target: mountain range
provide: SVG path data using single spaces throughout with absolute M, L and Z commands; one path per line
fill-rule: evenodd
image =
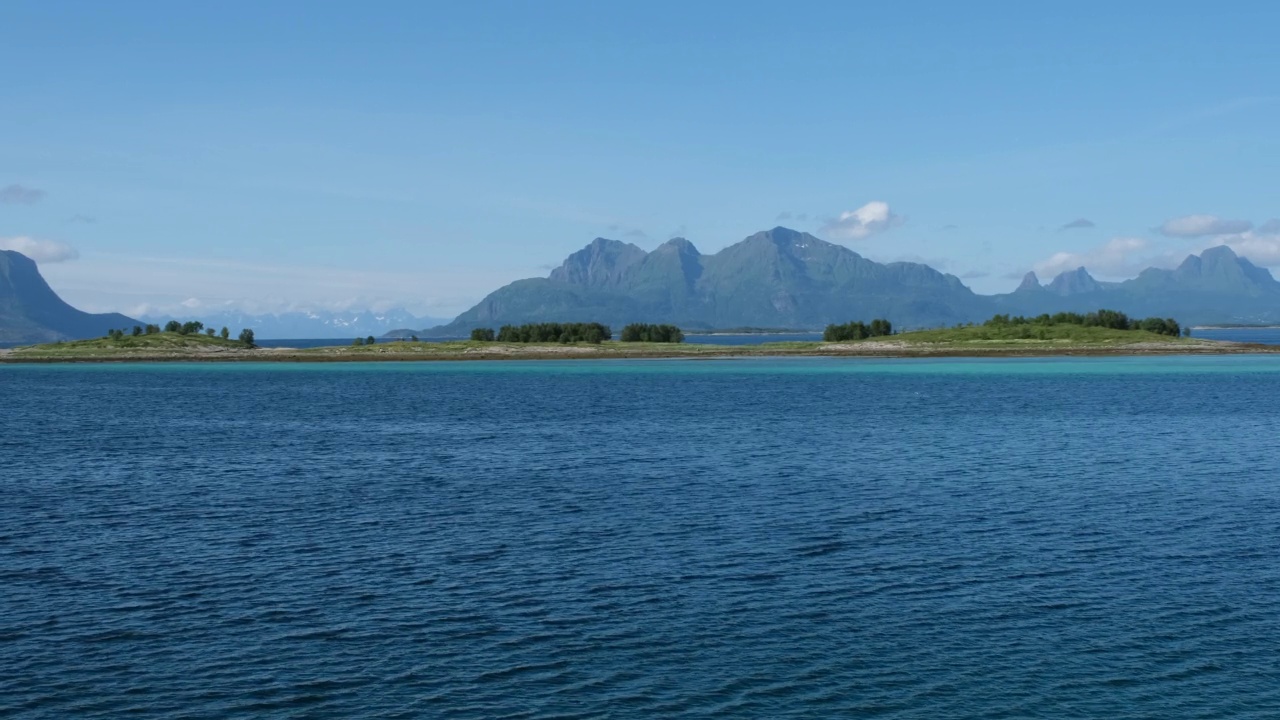
M 1148 268 L 1125 282 L 1099 282 L 1083 268 L 1059 274 L 1045 285 L 1031 272 L 1012 293 L 979 296 L 954 276 L 915 262 L 880 263 L 806 233 L 780 227 L 754 235 L 707 256 L 686 239 L 675 238 L 648 252 L 632 244 L 599 238 L 572 254 L 546 277 L 519 280 L 496 290 L 452 321 L 415 332 L 424 337 L 465 336 L 473 328 L 548 321 L 605 323 L 618 329 L 630 322 L 671 323 L 690 331 L 739 327 L 819 329 L 830 323 L 886 318 L 904 330 L 979 321 L 999 312 L 1024 315 L 1109 308 L 1137 316 L 1171 317 L 1186 325 L 1224 323 L 1280 323 L 1280 281 L 1223 245 L 1189 256 L 1175 269 Z M 101 336 L 109 329 L 143 323 L 119 314 L 92 315 L 65 304 L 45 282 L 32 260 L 12 250 L 0 252 L 0 342 L 37 342 Z M 302 312 L 260 316 L 234 312 L 205 313 L 171 319 L 200 320 L 211 327 L 253 328 L 259 338 L 344 338 L 371 335 L 404 335 L 437 321 L 396 310 L 384 312 Z M 159 325 L 171 317 L 146 317 Z
M 1048 312 L 1109 308 L 1140 316 L 1172 317 L 1186 324 L 1280 322 L 1280 284 L 1267 272 L 1222 245 L 1191 256 L 1174 270 L 1150 268 L 1124 283 L 1098 282 L 1083 268 L 1060 274 L 1046 286 L 1031 272 L 1012 294 L 976 295 L 956 277 L 915 262 L 875 263 L 847 248 L 780 226 L 751 236 L 716 253 L 704 256 L 687 240 L 676 237 L 648 253 L 633 244 L 599 238 L 570 256 L 546 277 L 518 280 L 493 292 L 449 324 L 423 331 L 424 336 L 458 336 L 474 328 L 544 321 L 599 321 L 618 328 L 630 322 L 672 323 L 688 330 L 742 327 L 823 328 L 826 324 L 883 317 L 903 328 L 931 327 L 983 320 L 997 313 L 1032 315 Z
M 8 343 L 29 342 L 44 342 L 102 336 L 110 329 L 127 327 L 138 323 L 134 320 L 121 314 L 92 314 L 81 311 L 67 304 L 50 288 L 41 275 L 35 262 L 17 251 L 0 250 L 0 342 Z

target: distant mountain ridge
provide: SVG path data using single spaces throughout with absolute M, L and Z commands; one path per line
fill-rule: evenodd
M 131 327 L 139 322 L 120 314 L 92 314 L 81 311 L 64 302 L 46 283 L 33 260 L 18 252 L 3 250 L 0 254 L 0 342 L 13 343 L 35 343 L 90 338 L 104 336 L 110 329 Z
M 446 326 L 431 330 L 436 335 L 461 334 L 473 327 L 551 320 L 603 322 L 617 327 L 630 322 L 664 322 L 690 329 L 737 327 L 815 327 L 856 317 L 894 317 L 906 324 L 962 322 L 980 313 L 984 301 L 956 278 L 919 263 L 876 263 L 849 249 L 794 230 L 779 227 L 749 237 L 714 254 L 704 256 L 686 239 L 676 237 L 648 253 L 634 245 L 600 237 L 569 257 L 546 278 L 520 280 L 499 289 Z
M 380 336 L 405 328 L 418 328 L 447 321 L 443 319 L 417 316 L 401 307 L 380 312 L 368 311 L 300 311 L 254 314 L 237 311 L 204 312 L 196 310 L 180 315 L 144 315 L 145 321 L 162 325 L 169 320 L 200 320 L 207 327 L 229 327 L 233 335 L 243 328 L 253 328 L 257 339 L 349 339 L 371 335 Z
M 877 263 L 847 248 L 798 231 L 779 227 L 751 236 L 716 253 L 703 256 L 690 241 L 677 237 L 648 252 L 632 244 L 598 237 L 544 277 L 516 281 L 494 291 L 449 324 L 422 331 L 429 336 L 465 335 L 472 328 L 547 321 L 598 321 L 618 328 L 629 322 L 664 322 L 694 330 L 743 326 L 816 328 L 853 319 L 887 318 L 900 327 L 931 327 L 983 320 L 996 313 L 1032 314 L 1112 308 L 1134 315 L 1172 317 L 1184 323 L 1280 321 L 1280 284 L 1267 272 L 1222 245 L 1191 256 L 1176 270 L 1148 269 L 1135 278 L 1117 283 L 1096 281 L 1083 267 L 1057 275 L 1046 286 L 1031 272 L 1012 293 L 988 296 L 975 294 L 956 277 L 915 262 Z

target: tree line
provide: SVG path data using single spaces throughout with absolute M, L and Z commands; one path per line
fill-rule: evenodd
M 134 325 L 130 330 L 120 329 L 113 329 L 109 330 L 106 337 L 113 340 L 122 340 L 126 335 L 134 337 L 159 334 L 163 332 L 186 336 L 191 335 L 198 335 L 203 331 L 209 337 L 220 337 L 224 340 L 230 340 L 230 329 L 224 326 L 219 332 L 212 327 L 206 328 L 202 322 L 196 321 L 180 322 L 176 320 L 170 320 L 164 327 L 154 324 L 148 324 L 144 326 Z M 239 334 L 238 341 L 250 348 L 255 347 L 255 335 L 253 329 L 245 328 Z
M 841 324 L 829 324 L 824 331 L 823 342 L 839 342 L 860 340 L 875 337 L 893 335 L 893 329 L 891 323 L 884 319 L 875 319 L 868 323 L 858 321 Z
M 613 337 L 609 326 L 598 323 L 529 323 L 521 326 L 504 325 L 496 333 L 490 328 L 477 328 L 471 331 L 471 340 L 486 342 L 494 341 L 512 343 L 573 343 L 582 342 L 598 344 Z
M 1142 319 L 1131 318 L 1122 312 L 1104 309 L 1088 313 L 1062 312 L 1051 315 L 1043 314 L 1033 317 L 1013 316 L 1006 314 L 997 314 L 983 324 L 989 327 L 1001 327 L 1027 325 L 1044 326 L 1066 324 L 1087 327 L 1100 327 L 1118 330 L 1139 330 L 1176 337 L 1184 333 L 1190 336 L 1190 328 L 1183 329 L 1178 322 L 1170 318 L 1151 317 Z
M 684 339 L 684 335 L 680 328 L 669 324 L 654 324 L 635 323 L 624 326 L 619 338 L 623 342 L 681 343 Z

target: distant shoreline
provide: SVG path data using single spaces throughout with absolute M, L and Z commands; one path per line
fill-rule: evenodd
M 985 348 L 898 344 L 891 342 L 836 344 L 817 344 L 813 347 L 773 348 L 759 346 L 677 345 L 660 349 L 649 347 L 635 349 L 584 345 L 474 348 L 461 351 L 427 351 L 396 348 L 389 343 L 372 349 L 361 351 L 338 347 L 302 350 L 291 348 L 263 348 L 217 352 L 163 353 L 103 353 L 75 356 L 23 354 L 7 350 L 0 351 L 0 364 L 122 364 L 192 362 L 242 362 L 297 363 L 477 361 L 511 360 L 708 359 L 815 357 L 880 359 L 941 358 L 1128 357 L 1267 354 L 1280 354 L 1280 346 L 1210 341 L 1197 343 L 1146 343 L 1116 347 L 1082 346 L 1057 348 L 1040 346 Z

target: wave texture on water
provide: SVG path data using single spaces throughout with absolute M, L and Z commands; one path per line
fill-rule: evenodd
M 331 367 L 1 367 L 0 604 L 0 715 L 7 717 L 666 717 L 1275 717 L 1280 711 L 1280 469 L 1279 362 L 1270 358 L 1124 361 L 789 361 L 490 363 Z

